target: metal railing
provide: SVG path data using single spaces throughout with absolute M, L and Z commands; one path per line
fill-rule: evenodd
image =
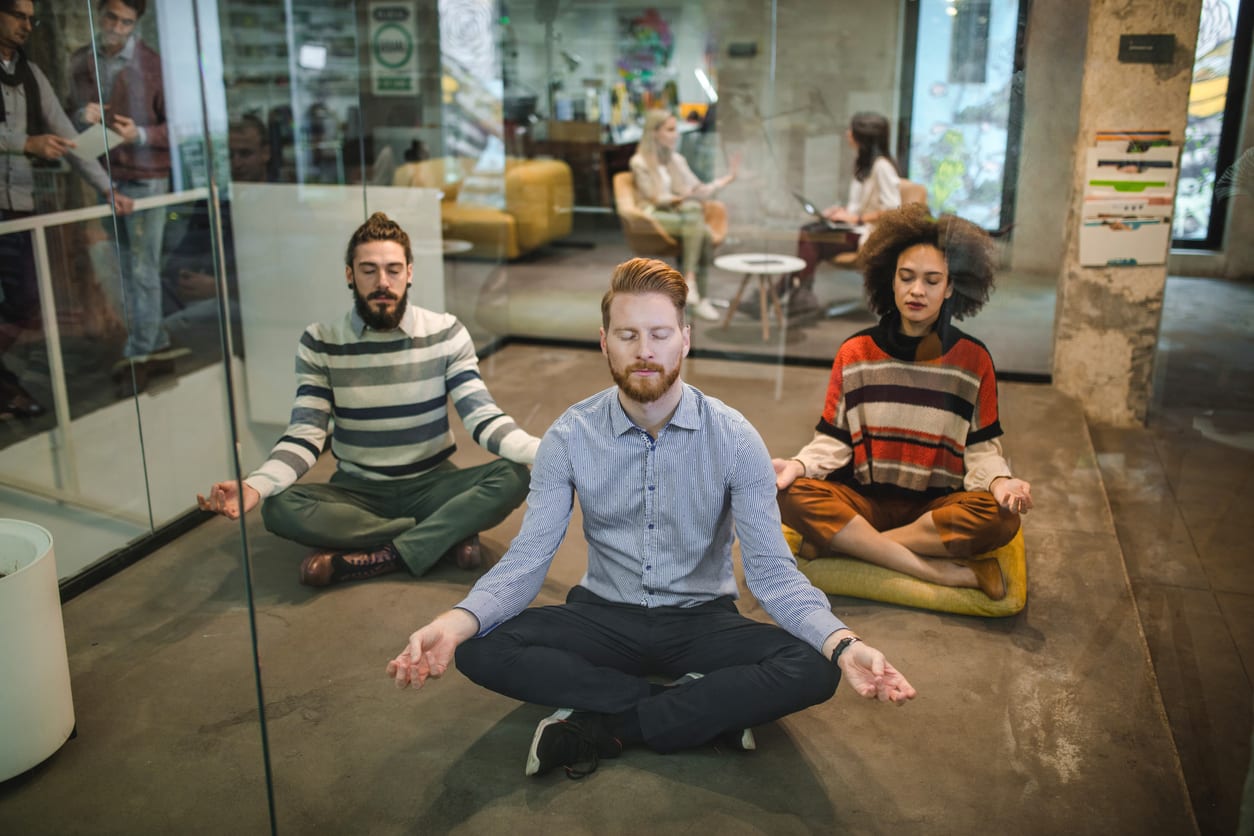
M 122 513 L 116 508 L 106 507 L 80 494 L 71 427 L 71 414 L 47 242 L 47 229 L 110 216 L 114 210 L 108 203 L 93 206 L 0 222 L 0 235 L 31 231 L 42 324 L 48 352 L 48 367 L 56 426 L 49 431 L 55 486 L 50 488 L 0 473 L 0 484 L 31 494 L 89 510 L 129 519 L 132 515 Z M 134 210 L 139 211 L 207 199 L 210 193 L 207 187 L 186 190 L 134 200 Z M 146 514 L 138 523 L 149 525 L 149 520 Z

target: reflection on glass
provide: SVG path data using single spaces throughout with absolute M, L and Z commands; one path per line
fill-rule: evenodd
M 7 15 L 0 51 L 21 40 L 29 57 L 30 77 L 40 90 L 36 111 L 5 112 L 6 126 L 32 119 L 29 155 L 0 154 L 0 241 L 3 294 L 0 303 L 0 383 L 5 421 L 0 422 L 0 480 L 14 512 L 43 522 L 56 536 L 60 577 L 74 576 L 114 550 L 189 510 L 198 466 L 220 469 L 231 446 L 222 420 L 202 426 L 205 417 L 224 415 L 215 276 L 214 244 L 208 223 L 207 169 L 199 71 L 216 66 L 207 52 L 202 65 L 189 26 L 190 6 L 102 0 L 46 17 L 38 37 Z M 49 42 L 73 47 L 65 66 L 56 67 Z M 52 66 L 64 89 L 54 89 L 38 64 Z M 119 211 L 114 216 L 102 196 L 114 197 Z M 55 164 L 31 164 L 32 159 L 59 157 Z M 56 144 L 75 137 L 75 148 Z
M 1181 155 L 1173 233 L 1174 238 L 1189 241 L 1203 241 L 1209 237 L 1212 223 L 1211 213 L 1216 179 L 1219 175 L 1219 148 L 1223 126 L 1239 0 L 1204 0 L 1194 64 L 1184 145 Z
M 953 213 L 993 230 L 1002 226 L 1002 196 L 1006 171 L 1012 97 L 1020 80 L 1014 73 L 1013 61 L 1019 13 L 1019 0 L 923 0 L 919 5 L 918 37 L 914 48 L 915 68 L 909 172 L 911 178 L 927 184 L 933 211 Z

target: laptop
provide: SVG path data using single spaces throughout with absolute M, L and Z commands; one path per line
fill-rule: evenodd
M 846 231 L 851 232 L 856 231 L 854 226 L 847 223 L 832 221 L 823 216 L 820 210 L 808 199 L 798 192 L 792 192 L 799 202 L 803 210 L 815 217 L 820 222 L 824 224 L 828 230 L 835 231 Z

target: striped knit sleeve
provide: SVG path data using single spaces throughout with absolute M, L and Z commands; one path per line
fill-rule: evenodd
M 325 356 L 314 330 L 316 326 L 310 326 L 301 337 L 296 356 L 297 391 L 288 426 L 264 463 L 244 480 L 264 498 L 286 489 L 312 467 L 323 449 L 334 402 Z
M 455 322 L 448 335 L 449 360 L 446 369 L 446 387 L 461 420 L 475 442 L 494 454 L 515 462 L 528 465 L 534 463 L 540 440 L 525 431 L 497 406 L 481 377 L 476 354 L 470 336 L 460 322 Z
M 963 488 L 969 491 L 985 491 L 996 477 L 1012 475 L 1009 466 L 1004 457 L 999 439 L 1003 432 L 999 421 L 996 373 L 991 357 L 983 346 L 979 344 L 977 354 L 980 385 L 968 433 L 963 457 L 964 469 Z
M 990 440 L 1003 434 L 999 421 L 997 384 L 995 369 L 991 358 L 981 344 L 978 353 L 978 372 L 980 376 L 980 383 L 975 408 L 972 414 L 970 429 L 965 442 L 970 445 Z
M 817 432 L 831 437 L 847 446 L 851 445 L 851 440 L 844 400 L 843 369 L 849 361 L 850 342 L 845 342 L 838 351 L 833 364 L 821 417 L 815 428 Z

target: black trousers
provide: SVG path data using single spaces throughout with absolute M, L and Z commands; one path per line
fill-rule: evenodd
M 31 232 L 20 232 L 0 236 L 0 321 L 26 327 L 37 325 L 41 310 L 35 267 Z M 0 209 L 0 221 L 15 220 L 28 217 L 33 213 Z
M 462 673 L 483 687 L 522 701 L 614 715 L 635 709 L 647 745 L 656 751 L 667 752 L 700 745 L 727 731 L 756 726 L 829 699 L 839 683 L 840 671 L 813 648 L 777 626 L 756 622 L 739 614 L 732 598 L 721 598 L 693 608 L 666 607 L 652 608 L 608 602 L 578 585 L 571 590 L 564 605 L 528 609 L 486 635 L 461 644 L 455 660 Z M 703 679 L 653 695 L 648 675 L 675 678 L 689 672 L 704 673 Z

